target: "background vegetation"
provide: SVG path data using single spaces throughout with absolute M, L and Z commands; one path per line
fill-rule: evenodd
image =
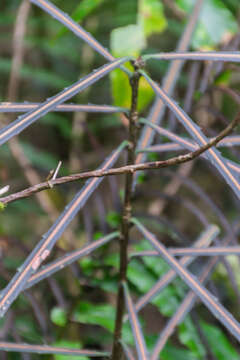
M 117 244 L 112 242 L 20 295 L 9 312 L 0 322 L 0 338 L 10 341 L 104 350 L 111 350 L 114 323 L 119 259 Z M 63 162 L 59 176 L 97 168 L 111 151 L 127 137 L 126 118 L 118 114 L 51 112 L 23 132 L 18 138 L 19 144 L 0 146 L 0 181 L 3 186 L 9 184 L 12 193 L 30 186 L 27 172 L 31 166 L 30 180 L 37 183 L 46 179 L 50 170 L 55 169 L 59 161 Z M 164 244 L 171 247 L 190 246 L 210 224 L 218 224 L 223 237 L 231 227 L 239 222 L 239 201 L 217 174 L 215 169 L 199 159 L 187 164 L 140 175 L 134 198 L 134 214 L 153 230 Z M 10 85 L 13 68 L 13 54 L 17 43 L 13 37 L 20 1 L 11 0 L 1 3 L 0 22 L 0 101 L 41 102 L 103 64 L 103 58 L 57 21 L 37 7 L 31 5 L 24 42 L 24 61 L 19 71 L 19 85 Z M 173 51 L 182 34 L 194 4 L 194 0 L 77 0 L 55 0 L 54 4 L 76 20 L 116 57 Z M 234 116 L 240 105 L 240 80 L 238 66 L 229 63 L 213 65 L 209 62 L 192 62 L 188 61 L 179 75 L 173 98 L 187 111 L 208 137 L 216 135 Z M 44 200 L 34 197 L 11 203 L 0 215 L 0 287 L 4 287 L 41 236 L 49 227 L 82 184 L 75 182 L 46 190 Z M 197 303 L 191 316 L 187 316 L 165 347 L 161 355 L 162 360 L 239 359 L 239 346 L 201 303 Z M 51 260 L 120 228 L 124 177 L 108 177 L 97 190 L 57 244 L 51 256 Z M 205 0 L 190 46 L 191 50 L 238 50 L 240 41 L 239 28 L 240 5 L 238 0 Z M 151 350 L 167 318 L 173 315 L 187 292 L 187 288 L 178 277 L 140 313 L 148 349 Z M 72 102 L 80 104 L 111 104 L 126 108 L 130 108 L 131 90 L 126 75 L 118 69 L 86 90 L 73 98 Z M 236 256 L 227 257 L 232 279 L 221 262 L 215 269 L 207 286 L 239 321 L 240 287 L 239 263 Z M 135 258 L 129 263 L 128 272 L 129 283 L 135 300 L 148 291 L 169 268 L 160 258 L 144 257 L 140 260 Z M 145 79 L 141 79 L 138 107 L 142 117 L 146 117 L 155 95 Z M 169 64 L 163 61 L 152 61 L 147 68 L 152 77 L 161 84 Z M 1 352 L 1 359 L 64 359 L 64 355 L 28 355 Z M 187 134 L 167 109 L 161 125 L 183 137 Z M 149 249 L 147 242 L 133 232 L 131 236 L 131 250 L 136 251 Z M 165 159 L 179 153 L 175 151 L 167 152 L 148 152 L 148 160 Z M 223 155 L 237 162 L 239 158 L 238 147 L 227 147 L 222 150 Z M 130 345 L 134 344 L 130 328 L 127 324 L 124 328 L 124 340 Z M 1 127 L 17 117 L 16 115 L 0 113 Z M 196 273 L 205 263 L 204 258 L 199 258 L 190 269 Z M 168 138 L 156 136 L 156 144 L 169 144 Z

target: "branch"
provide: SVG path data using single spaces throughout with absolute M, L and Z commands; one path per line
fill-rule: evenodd
M 150 170 L 162 168 L 180 164 L 195 159 L 210 148 L 214 146 L 230 133 L 237 125 L 240 121 L 240 112 L 234 119 L 219 135 L 212 139 L 203 146 L 192 152 L 165 160 L 161 161 L 150 162 L 139 164 L 127 165 L 122 167 L 109 169 L 110 170 L 102 170 L 102 169 L 70 175 L 58 178 L 54 180 L 44 182 L 28 188 L 22 191 L 0 198 L 0 202 L 5 205 L 14 201 L 25 198 L 29 197 L 38 192 L 49 189 L 54 186 L 75 181 L 84 179 L 85 180 L 89 178 L 106 176 L 119 175 L 129 173 L 133 174 L 137 171 L 144 170 Z
M 153 54 L 143 55 L 143 59 L 144 61 L 152 59 L 165 60 L 192 60 L 205 61 L 203 60 L 210 61 L 223 61 L 240 62 L 240 52 L 236 51 L 236 52 L 225 51 L 219 52 L 214 51 L 210 52 L 178 52 L 166 53 Z
M 106 352 L 97 351 L 93 350 L 88 350 L 82 349 L 80 350 L 76 349 L 72 349 L 61 347 L 50 346 L 44 345 L 36 345 L 21 343 L 4 342 L 0 342 L 0 350 L 2 350 L 12 352 L 29 353 L 50 354 L 58 354 L 63 355 L 78 356 L 78 357 L 82 356 L 99 357 L 107 356 L 110 355 Z
M 121 228 L 120 241 L 120 262 L 119 279 L 117 299 L 116 310 L 116 314 L 114 334 L 112 353 L 111 360 L 121 360 L 123 349 L 120 341 L 122 337 L 122 331 L 125 302 L 124 290 L 122 284 L 127 281 L 128 250 L 129 238 L 130 222 L 132 214 L 132 196 L 134 172 L 128 171 L 125 178 L 125 189 Z M 137 130 L 138 114 L 137 109 L 139 84 L 140 76 L 139 69 L 142 63 L 136 60 L 133 64 L 135 70 L 130 80 L 131 90 L 132 88 L 131 103 L 131 107 L 129 117 L 129 122 L 128 135 L 129 145 L 128 149 L 127 166 L 130 166 L 135 163 L 135 159 L 137 140 Z
M 55 244 L 64 231 L 76 215 L 83 207 L 88 199 L 100 184 L 103 178 L 99 179 L 93 179 L 89 181 L 81 188 L 47 232 L 43 236 L 18 270 L 15 275 L 5 288 L 2 290 L 0 300 L 0 317 L 4 315 L 13 302 L 23 289 L 28 280 L 50 253 Z M 102 169 L 108 169 L 114 165 L 126 145 L 124 141 L 111 155 L 110 157 L 105 160 L 101 166 Z
M 128 109 L 123 108 L 115 106 L 107 105 L 99 105 L 91 104 L 83 105 L 71 103 L 66 103 L 61 105 L 57 105 L 53 110 L 55 112 L 87 112 L 94 113 L 98 112 L 102 113 L 124 113 L 128 114 Z M 26 112 L 36 110 L 42 103 L 36 103 L 26 102 L 22 103 L 10 102 L 0 102 L 0 113 L 5 113 Z

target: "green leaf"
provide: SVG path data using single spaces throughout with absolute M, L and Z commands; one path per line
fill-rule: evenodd
M 115 323 L 115 308 L 109 304 L 92 304 L 88 302 L 80 301 L 73 313 L 73 317 L 75 321 L 86 324 L 100 325 L 113 334 Z M 123 337 L 126 342 L 130 344 L 134 344 L 134 339 L 129 324 L 125 323 L 123 327 Z
M 152 153 L 147 154 L 148 159 L 150 162 L 153 161 L 157 161 L 159 158 L 159 154 L 154 152 Z
M 111 254 L 106 257 L 105 256 L 104 262 L 106 265 L 111 266 L 117 269 L 119 269 L 120 259 L 119 254 L 117 253 L 113 253 Z
M 93 240 L 97 240 L 104 236 L 103 232 L 99 231 L 96 231 L 93 235 Z
M 156 278 L 147 269 L 144 265 L 135 259 L 132 259 L 129 265 L 127 273 L 128 279 L 141 293 L 144 293 L 148 291 L 155 284 Z
M 164 16 L 163 6 L 160 0 L 140 0 L 139 6 L 138 23 L 143 27 L 144 33 L 147 37 L 154 33 L 159 33 L 166 29 L 167 25 L 167 21 L 165 15 Z
M 170 286 L 168 286 L 159 293 L 151 302 L 152 303 L 157 306 L 159 310 L 164 316 L 168 316 L 169 317 L 173 315 L 176 311 L 180 305 L 180 301 L 177 299 L 174 287 Z
M 137 272 L 139 277 L 140 270 L 141 272 L 141 279 L 143 273 L 143 280 L 146 280 L 147 283 L 150 283 L 149 276 L 153 276 L 153 279 L 158 279 L 166 273 L 170 269 L 166 262 L 159 257 L 144 256 L 142 259 L 144 265 L 138 262 L 136 266 L 133 259 L 129 265 L 130 268 L 134 263 L 134 269 L 130 271 L 132 272 L 131 276 L 135 286 L 139 280 L 137 280 Z M 156 296 L 151 302 L 156 305 L 161 313 L 166 316 L 172 316 L 177 309 L 179 305 L 179 301 L 176 290 L 174 286 L 169 285 Z M 134 247 L 139 251 L 144 250 L 148 250 L 152 249 L 151 245 L 147 241 L 143 241 Z M 138 289 L 144 293 L 149 290 L 148 286 L 140 287 L 139 284 Z M 156 278 L 149 271 L 156 275 Z M 137 269 L 135 278 L 133 276 L 135 273 Z M 143 270 L 139 268 L 143 266 Z
M 79 22 L 81 21 L 98 7 L 106 0 L 82 0 L 78 5 L 72 14 L 72 16 L 71 16 L 74 20 Z
M 146 41 L 142 26 L 134 24 L 114 29 L 111 33 L 110 40 L 110 45 L 112 53 L 115 57 L 133 56 L 137 57 L 140 53 L 146 46 Z
M 78 305 L 73 314 L 73 316 L 74 320 L 81 323 L 90 324 L 96 324 L 101 326 L 108 330 L 108 331 L 113 332 L 114 328 L 115 311 L 113 306 L 106 304 L 92 304 L 88 302 L 81 301 Z
M 128 56 L 132 56 L 136 57 L 140 55 L 141 51 L 146 47 L 146 40 L 142 24 L 136 25 L 130 25 L 123 27 L 117 28 L 112 31 L 110 39 L 110 45 L 112 54 L 117 57 Z M 113 99 L 115 105 L 123 107 L 130 108 L 131 104 L 131 89 L 128 76 L 119 69 L 117 69 L 110 74 L 112 89 Z M 148 83 L 145 78 L 141 78 L 139 84 L 138 111 L 143 110 L 150 102 L 154 98 L 154 93 L 152 89 Z M 128 64 L 127 67 L 132 70 L 132 66 Z
M 119 69 L 116 69 L 110 73 L 111 85 L 112 89 L 112 93 L 114 104 L 114 105 L 123 107 L 128 108 L 130 108 L 131 96 L 131 88 L 129 82 L 128 76 Z
M 140 173 L 137 178 L 137 182 L 138 184 L 142 184 L 146 182 L 147 178 L 145 173 Z
M 199 337 L 195 328 L 190 318 L 186 316 L 186 318 L 182 324 L 180 324 L 179 329 L 179 336 L 181 343 L 187 346 L 198 359 L 204 359 L 206 355 L 205 350 L 203 346 L 200 341 Z
M 161 360 L 197 360 L 197 359 L 192 352 L 187 349 L 183 349 L 175 346 L 170 343 L 172 342 L 168 342 L 164 347 L 162 351 L 161 352 Z M 151 334 L 152 335 L 149 334 L 145 335 L 146 342 L 148 349 L 149 353 L 152 353 L 159 335 Z
M 77 6 L 71 15 L 71 17 L 74 21 L 79 22 L 83 21 L 83 20 L 101 5 L 105 0 L 82 0 Z M 57 35 L 57 38 L 61 37 L 63 35 L 69 31 L 66 27 L 62 26 L 62 28 Z
M 112 71 L 110 75 L 114 105 L 127 108 L 130 108 L 131 104 L 131 88 L 129 82 L 128 76 L 119 69 L 115 69 L 117 70 Z M 139 83 L 138 109 L 139 112 L 143 110 L 152 100 L 154 96 L 154 92 L 148 83 L 145 78 L 141 77 Z M 126 66 L 129 68 L 131 66 Z
M 197 360 L 197 356 L 196 358 L 193 353 L 187 350 L 183 349 L 177 348 L 169 344 L 167 344 L 161 353 L 161 359 L 164 360 Z
M 239 355 L 229 341 L 220 328 L 202 321 L 201 324 L 206 337 L 207 337 L 209 343 L 212 351 L 218 360 L 224 360 L 226 359 L 237 360 L 239 359 Z
M 193 37 L 192 43 L 193 47 L 197 49 L 202 48 L 211 48 L 220 43 L 225 39 L 237 33 L 238 29 L 237 22 L 234 17 L 230 10 L 226 7 L 223 1 L 219 0 L 205 0 L 203 6 L 200 17 L 200 22 L 197 27 L 195 33 Z M 190 13 L 195 2 L 194 0 L 177 0 L 177 4 L 184 10 Z
M 113 211 L 112 211 L 107 214 L 106 219 L 107 222 L 110 227 L 115 228 L 119 226 L 121 222 L 121 216 L 120 214 Z
M 217 85 L 229 85 L 230 79 L 231 81 L 232 71 L 229 69 L 228 69 L 224 71 L 215 79 L 214 84 Z
M 53 344 L 54 346 L 68 348 L 76 349 L 80 349 L 82 348 L 82 344 L 78 341 L 64 340 L 60 340 Z M 53 359 L 58 360 L 89 360 L 89 357 L 81 356 L 61 355 L 57 354 L 52 356 L 55 358 Z
M 67 321 L 67 316 L 66 311 L 62 308 L 58 307 L 54 307 L 51 311 L 50 316 L 52 322 L 57 325 L 63 327 L 66 325 Z
M 139 112 L 149 105 L 149 103 L 153 100 L 154 96 L 154 92 L 152 88 L 150 86 L 146 79 L 142 77 L 139 82 L 139 87 L 138 106 L 138 110 Z
M 92 276 L 93 272 L 96 268 L 100 266 L 99 261 L 89 256 L 83 257 L 85 258 L 80 259 L 79 263 L 81 268 L 85 275 L 90 276 Z

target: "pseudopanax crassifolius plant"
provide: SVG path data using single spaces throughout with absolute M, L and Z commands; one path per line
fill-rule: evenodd
M 30 288 L 43 280 L 50 280 L 52 275 L 73 264 L 107 244 L 119 245 L 119 262 L 110 262 L 117 270 L 117 282 L 114 318 L 110 329 L 112 333 L 111 349 L 99 346 L 95 349 L 70 348 L 53 345 L 37 345 L 0 340 L 0 351 L 10 352 L 63 355 L 92 358 L 97 357 L 115 360 L 126 359 L 171 359 L 163 355 L 166 344 L 172 334 L 188 315 L 197 316 L 192 308 L 199 300 L 221 325 L 221 335 L 231 350 L 235 360 L 240 339 L 240 323 L 206 287 L 216 265 L 223 263 L 234 291 L 239 301 L 240 295 L 234 272 L 225 256 L 231 255 L 240 256 L 240 248 L 237 244 L 238 223 L 231 224 L 207 195 L 194 181 L 180 173 L 173 174 L 170 168 L 201 158 L 226 184 L 226 191 L 231 191 L 236 202 L 240 201 L 240 164 L 222 154 L 218 149 L 231 147 L 240 143 L 239 135 L 231 135 L 240 122 L 240 113 L 236 111 L 232 121 L 227 120 L 224 129 L 210 139 L 188 114 L 189 106 L 182 108 L 173 98 L 174 89 L 185 60 L 193 63 L 188 95 L 193 98 L 197 67 L 203 61 L 212 66 L 232 63 L 235 67 L 240 61 L 240 52 L 229 49 L 222 51 L 188 51 L 190 41 L 204 1 L 196 1 L 176 52 L 147 53 L 140 56 L 115 57 L 92 36 L 60 9 L 47 0 L 24 0 L 20 6 L 16 22 L 17 45 L 12 64 L 22 61 L 21 46 L 31 3 L 42 9 L 46 16 L 51 16 L 71 31 L 91 48 L 103 57 L 103 64 L 52 97 L 40 103 L 18 103 L 10 81 L 8 102 L 0 102 L 0 112 L 5 113 L 24 113 L 0 129 L 0 145 L 8 143 L 11 151 L 24 171 L 24 165 L 15 150 L 20 153 L 17 135 L 50 112 L 60 112 L 120 114 L 129 136 L 117 145 L 96 170 L 76 173 L 60 177 L 56 171 L 45 181 L 30 175 L 30 187 L 6 196 L 1 193 L 0 204 L 1 210 L 8 211 L 7 204 L 36 195 L 40 205 L 48 215 L 52 225 L 33 249 L 0 293 L 0 314 L 4 319 L 9 313 L 14 302 L 22 292 L 28 297 Z M 170 177 L 174 176 L 201 199 L 216 216 L 220 226 L 215 225 L 190 202 L 182 200 L 187 209 L 197 216 L 204 227 L 196 241 L 183 244 L 179 248 L 167 247 L 145 224 L 135 202 L 137 194 L 141 194 L 143 184 L 138 179 L 147 170 L 161 178 L 161 168 L 168 168 L 165 173 Z M 124 189 L 117 228 L 105 235 L 55 259 L 47 260 L 61 235 L 72 237 L 71 223 L 106 177 L 114 178 L 120 175 L 124 180 Z M 69 99 L 82 92 L 116 69 L 122 72 L 129 82 L 131 89 L 130 109 L 118 106 L 68 103 Z M 175 310 L 158 335 L 151 342 L 139 319 L 138 312 L 164 294 L 171 304 L 171 292 L 166 292 L 173 283 L 178 299 Z M 79 189 L 58 217 L 44 194 L 44 190 L 53 191 L 55 186 L 76 181 Z M 140 83 L 143 79 L 155 93 L 155 99 L 146 117 L 139 116 L 138 106 Z M 136 284 L 132 283 L 131 263 L 139 270 L 139 279 L 143 263 L 154 275 L 141 290 L 142 295 L 135 300 Z M 149 74 L 148 64 L 167 61 L 171 64 L 161 84 L 153 80 Z M 188 137 L 175 132 L 176 126 L 163 127 L 166 108 L 187 133 Z M 148 161 L 147 154 L 151 153 L 180 152 L 184 150 L 188 152 L 160 160 Z M 211 352 L 209 345 L 199 323 L 199 337 L 212 359 L 216 358 Z M 227 87 L 219 89 L 240 103 L 239 94 Z M 211 260 L 199 262 L 199 267 L 187 268 L 201 256 Z M 153 144 L 154 134 L 164 137 L 168 142 Z M 85 324 L 84 311 L 73 315 Z M 107 307 L 99 307 L 98 311 L 108 317 Z M 138 243 L 132 241 L 133 236 L 146 239 Z M 125 335 L 126 329 L 131 329 L 132 338 Z M 121 166 L 116 165 L 120 158 L 126 158 Z M 158 273 L 159 280 L 152 282 Z M 77 180 L 87 180 L 83 185 Z M 95 304 L 96 314 L 99 305 Z M 179 201 L 177 195 L 173 201 Z

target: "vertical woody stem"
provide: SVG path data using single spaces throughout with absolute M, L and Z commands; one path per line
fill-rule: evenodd
M 122 282 L 126 280 L 127 275 L 128 253 L 129 234 L 131 214 L 132 212 L 132 206 L 131 202 L 134 174 L 130 172 L 126 174 L 125 183 L 125 190 L 123 211 L 122 218 L 120 241 L 120 262 L 119 281 L 117 299 L 117 305 L 114 336 L 112 355 L 111 360 L 120 360 L 122 357 L 122 346 L 120 342 L 122 331 L 123 318 L 125 305 L 124 304 L 124 296 Z M 129 145 L 128 150 L 127 165 L 134 164 L 135 162 L 135 153 L 137 142 L 137 126 L 138 116 L 137 107 L 140 73 L 138 72 L 139 66 L 138 60 L 136 60 L 133 65 L 135 70 L 130 79 L 130 83 L 132 91 L 131 108 L 129 118 Z

